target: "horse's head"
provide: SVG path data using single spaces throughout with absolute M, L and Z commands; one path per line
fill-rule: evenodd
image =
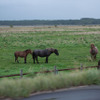
M 92 44 L 90 45 L 91 49 L 95 47 L 95 46 L 96 45 Z
M 56 53 L 54 54 L 59 55 L 58 50 L 53 48 L 47 48 L 47 50 L 48 50 L 52 53 Z
M 25 50 L 26 53 L 28 54 L 28 53 L 32 54 L 32 51 L 29 49 Z
M 54 49 L 54 53 L 57 55 L 59 55 L 58 50 L 56 49 Z

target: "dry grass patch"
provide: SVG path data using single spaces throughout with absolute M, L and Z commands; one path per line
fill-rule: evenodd
M 89 26 L 80 26 L 82 25 L 78 26 L 77 25 L 75 26 L 56 26 L 58 27 L 52 26 L 15 26 L 12 28 L 8 26 L 6 27 L 0 27 L 0 33 L 22 33 L 35 32 L 48 31 L 82 31 L 82 32 L 87 30 L 88 29 L 96 29 L 94 30 L 98 29 L 96 30 L 100 29 L 100 28 L 99 24 L 98 26 L 91 26 L 93 25 Z

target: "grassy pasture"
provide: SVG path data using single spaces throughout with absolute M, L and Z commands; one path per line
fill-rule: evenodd
M 83 64 L 83 66 L 90 66 L 97 65 L 97 63 L 100 58 L 100 54 L 97 55 L 97 59 L 96 61 L 92 61 L 90 57 L 90 53 L 89 52 L 90 48 L 90 44 L 93 43 L 98 47 L 98 51 L 100 48 L 100 26 L 56 26 L 58 27 L 50 26 L 43 26 L 33 27 L 29 26 L 31 27 L 12 27 L 14 28 L 6 27 L 0 27 L 0 75 L 4 75 L 15 74 L 19 73 L 20 69 L 23 69 L 24 72 L 28 72 L 39 71 L 45 69 L 45 70 L 49 70 L 53 69 L 54 66 L 57 66 L 58 69 L 67 68 L 71 68 L 80 67 L 80 64 Z M 17 51 L 22 51 L 29 48 L 33 50 L 35 49 L 39 49 L 52 48 L 50 47 L 58 49 L 60 55 L 58 56 L 57 56 L 54 54 L 52 54 L 49 58 L 49 63 L 47 64 L 43 63 L 45 62 L 45 58 L 38 58 L 40 63 L 41 64 L 33 64 L 32 56 L 30 55 L 28 55 L 27 60 L 27 64 L 23 64 L 24 60 L 23 58 L 19 58 L 19 64 L 14 62 L 14 52 Z

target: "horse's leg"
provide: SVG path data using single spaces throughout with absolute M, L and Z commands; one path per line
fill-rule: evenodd
M 35 65 L 35 56 L 33 56 L 34 63 Z
M 34 64 L 35 64 L 35 57 L 34 52 L 33 52 L 32 56 Z
M 15 56 L 15 63 L 17 59 Z
M 15 63 L 18 57 L 15 55 Z
M 18 58 L 19 57 L 16 57 L 17 63 L 19 63 Z
M 24 63 L 26 63 L 26 57 L 24 57 Z
M 38 57 L 36 55 L 36 60 L 38 64 L 39 62 L 38 61 Z
M 48 57 L 46 57 L 46 59 L 45 63 L 48 63 Z
M 96 55 L 94 55 L 94 60 L 96 60 Z

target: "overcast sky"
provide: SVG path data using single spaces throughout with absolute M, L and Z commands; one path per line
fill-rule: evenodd
M 63 19 L 72 19 L 89 18 L 100 18 L 100 0 L 0 0 L 0 20 L 32 20 L 37 19 L 44 20 L 42 19 L 46 20 Z

